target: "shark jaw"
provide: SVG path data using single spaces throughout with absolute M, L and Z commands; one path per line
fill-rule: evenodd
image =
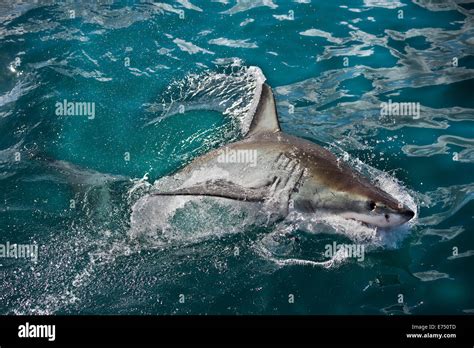
M 344 218 L 355 220 L 365 225 L 370 226 L 387 229 L 397 227 L 404 224 L 413 218 L 415 214 L 412 210 L 406 209 L 401 212 L 376 215 L 367 214 L 352 212 L 344 212 L 339 215 Z

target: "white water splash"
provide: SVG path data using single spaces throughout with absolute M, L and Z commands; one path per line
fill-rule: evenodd
M 199 74 L 190 74 L 183 79 L 170 84 L 165 92 L 160 104 L 150 104 L 148 110 L 162 114 L 148 123 L 151 124 L 159 122 L 167 118 L 184 112 L 195 110 L 211 110 L 220 112 L 237 124 L 242 137 L 248 132 L 251 123 L 260 97 L 262 85 L 266 79 L 260 68 L 254 66 L 246 67 L 241 66 L 241 61 L 233 60 L 232 62 L 224 61 L 216 63 L 225 65 L 225 72 L 206 71 Z

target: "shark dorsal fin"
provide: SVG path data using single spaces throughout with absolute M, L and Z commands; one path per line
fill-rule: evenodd
M 272 133 L 280 131 L 280 127 L 276 110 L 275 102 L 272 90 L 265 82 L 262 86 L 262 89 L 259 101 L 253 118 L 247 136 L 251 136 L 258 133 L 267 132 L 272 132 Z

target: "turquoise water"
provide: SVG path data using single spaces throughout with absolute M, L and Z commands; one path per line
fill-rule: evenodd
M 197 314 L 403 314 L 472 313 L 474 309 L 474 232 L 473 228 L 474 168 L 474 69 L 473 4 L 424 1 L 243 1 L 109 2 L 82 4 L 43 2 L 30 4 L 14 1 L 0 5 L 0 243 L 38 244 L 38 262 L 27 259 L 0 258 L 0 310 L 2 314 L 74 313 Z M 274 90 L 282 129 L 331 149 L 366 174 L 381 181 L 384 188 L 413 205 L 418 213 L 410 227 L 379 239 L 355 225 L 320 227 L 317 221 L 305 221 L 287 238 L 274 233 L 288 225 L 266 226 L 251 220 L 247 213 L 210 202 L 178 208 L 171 222 L 174 232 L 158 242 L 156 236 L 133 236 L 131 216 L 136 210 L 136 202 L 147 193 L 154 181 L 177 171 L 199 155 L 242 137 L 256 82 L 248 67 L 259 67 Z M 366 243 L 365 260 L 346 259 L 327 267 L 321 265 L 323 246 L 333 243 Z M 421 103 L 419 116 L 380 116 L 380 103 L 389 101 Z M 56 103 L 65 101 L 94 103 L 94 117 L 56 115 Z

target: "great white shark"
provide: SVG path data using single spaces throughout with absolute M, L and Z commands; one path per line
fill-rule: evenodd
M 291 209 L 304 213 L 326 212 L 357 221 L 374 227 L 389 228 L 401 225 L 413 218 L 415 213 L 404 204 L 373 184 L 368 179 L 324 148 L 312 142 L 284 133 L 280 127 L 273 94 L 271 89 L 265 82 L 261 87 L 261 94 L 247 135 L 241 140 L 212 151 L 199 157 L 170 177 L 168 182 L 175 182 L 172 188 L 161 187 L 152 192 L 151 196 L 207 196 L 247 202 L 259 202 L 277 217 L 284 219 Z

